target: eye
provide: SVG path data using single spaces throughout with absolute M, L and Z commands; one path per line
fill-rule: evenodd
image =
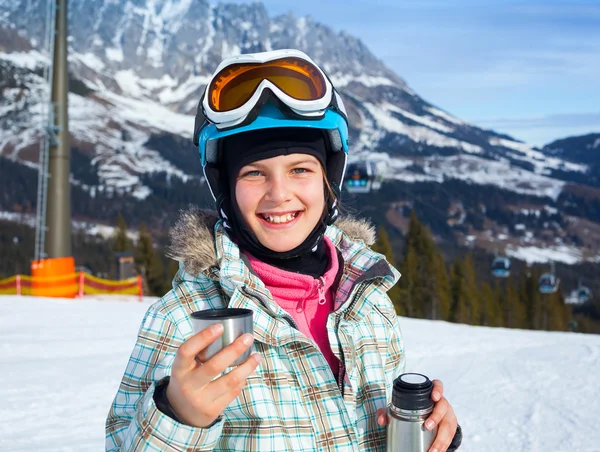
M 242 174 L 242 178 L 247 177 L 259 177 L 261 174 L 261 172 L 257 170 L 250 170 Z
M 291 171 L 295 174 L 301 174 L 310 172 L 310 170 L 306 168 L 295 168 Z

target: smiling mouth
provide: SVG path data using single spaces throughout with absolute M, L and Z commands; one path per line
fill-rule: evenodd
M 296 212 L 284 214 L 285 215 L 263 214 L 258 214 L 259 217 L 269 223 L 274 224 L 282 224 L 290 222 L 297 218 L 301 211 L 296 211 Z

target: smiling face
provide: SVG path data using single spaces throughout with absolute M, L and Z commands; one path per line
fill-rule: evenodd
M 294 249 L 306 239 L 320 220 L 325 209 L 324 176 L 321 165 L 315 157 L 307 154 L 289 154 L 275 157 L 254 162 L 241 168 L 236 181 L 235 194 L 238 206 L 244 219 L 262 245 L 276 252 L 284 252 Z

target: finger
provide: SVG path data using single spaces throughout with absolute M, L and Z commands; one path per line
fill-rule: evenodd
M 196 365 L 196 356 L 223 333 L 223 324 L 215 324 L 203 330 L 202 330 L 187 340 L 178 348 L 175 360 L 172 367 L 172 374 L 176 374 L 187 371 Z
M 233 389 L 233 390 L 217 399 L 210 402 L 211 417 L 216 420 L 225 410 L 229 406 L 233 400 L 239 396 L 243 389 L 247 385 L 245 380 L 244 383 Z
M 226 374 L 211 382 L 209 390 L 211 395 L 215 401 L 222 399 L 227 400 L 230 404 L 238 395 L 241 390 L 246 384 L 248 376 L 252 374 L 261 361 L 261 356 L 257 352 L 248 358 L 245 362 Z
M 387 425 L 388 425 L 389 421 L 386 408 L 380 408 L 376 413 L 377 420 L 379 425 L 383 427 Z
M 433 380 L 432 400 L 435 402 L 439 401 L 442 398 L 444 389 L 443 384 L 441 381 L 436 379 L 437 380 Z
M 432 413 L 428 418 L 425 423 L 425 428 L 428 430 L 432 430 L 435 426 L 439 424 L 440 422 L 446 415 L 448 411 L 449 405 L 448 401 L 444 398 L 443 398 L 435 404 L 434 409 Z
M 453 439 L 456 432 L 457 426 L 457 420 L 456 416 L 452 412 L 452 415 L 445 418 L 439 425 L 436 437 L 432 445 L 429 450 L 429 452 L 445 452 L 451 443 Z
M 208 382 L 213 379 L 224 371 L 229 367 L 231 367 L 236 360 L 245 353 L 252 344 L 254 339 L 252 335 L 247 333 L 239 337 L 232 343 L 221 350 L 201 365 L 196 371 L 201 374 L 199 378 L 203 379 L 208 378 Z

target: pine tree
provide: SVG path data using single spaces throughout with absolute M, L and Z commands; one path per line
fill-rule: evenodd
M 526 327 L 532 329 L 542 329 L 543 318 L 542 317 L 542 294 L 540 294 L 538 282 L 539 274 L 537 271 L 533 270 L 525 273 L 522 277 L 520 287 L 520 297 L 525 307 L 526 313 Z
M 518 292 L 515 288 L 511 277 L 506 282 L 506 288 L 502 302 L 502 307 L 504 315 L 504 326 L 511 328 L 525 328 L 527 323 L 526 316 L 526 308 L 524 304 L 521 300 Z
M 149 289 L 150 294 L 159 296 L 163 294 L 165 281 L 164 274 L 164 265 L 153 246 L 152 238 L 148 232 L 144 223 L 140 223 L 139 236 L 135 252 L 135 258 L 136 264 Z
M 386 230 L 382 225 L 378 229 L 378 234 L 376 242 L 372 247 L 373 251 L 384 255 L 386 259 L 392 266 L 396 267 L 396 259 Z M 404 315 L 405 311 L 402 305 L 402 295 L 401 290 L 398 284 L 396 284 L 388 291 L 388 295 L 394 306 L 397 314 Z
M 481 307 L 472 257 L 469 253 L 464 259 L 463 264 L 464 290 L 466 298 L 465 303 L 467 311 L 467 323 L 475 325 L 480 324 L 481 316 Z
M 501 314 L 497 291 L 493 290 L 491 286 L 485 282 L 481 284 L 479 292 L 479 297 L 481 305 L 480 324 L 486 326 L 500 326 L 502 323 L 500 319 Z
M 451 311 L 451 286 L 449 277 L 444 260 L 442 252 L 438 250 L 434 258 L 434 279 L 437 283 L 436 292 L 436 301 L 433 305 L 434 311 L 431 317 L 432 319 L 449 320 Z
M 552 294 L 548 294 L 546 298 L 545 314 L 545 329 L 551 331 L 566 331 L 570 320 L 570 314 L 568 308 L 565 303 L 561 292 L 559 291 Z
M 411 317 L 416 317 L 415 301 L 418 297 L 419 273 L 419 267 L 417 255 L 414 248 L 407 245 L 405 252 L 405 256 L 402 262 L 400 269 L 402 276 L 399 282 L 400 294 L 401 297 L 400 302 L 402 314 Z
M 114 252 L 118 253 L 121 252 L 129 252 L 133 251 L 133 246 L 131 241 L 127 235 L 127 224 L 124 218 L 120 212 L 119 212 L 117 220 L 117 224 L 114 232 L 113 239 L 114 243 L 113 248 Z
M 401 267 L 403 277 L 400 281 L 400 286 L 402 293 L 403 303 L 406 307 L 407 315 L 420 318 L 443 318 L 448 315 L 449 297 L 449 286 L 447 282 L 447 276 L 443 259 L 432 238 L 430 233 L 417 218 L 416 213 L 412 210 L 404 251 L 404 257 Z
M 506 283 L 506 279 L 501 282 L 499 282 L 497 278 L 493 290 L 493 302 L 492 306 L 496 310 L 492 310 L 490 316 L 490 322 L 494 322 L 489 326 L 495 326 L 500 327 L 504 326 L 503 296 L 505 291 L 504 287 Z
M 451 308 L 450 321 L 458 323 L 467 323 L 467 313 L 464 274 L 463 263 L 460 259 L 455 261 L 451 267 L 450 277 L 451 283 L 451 295 L 452 303 Z

